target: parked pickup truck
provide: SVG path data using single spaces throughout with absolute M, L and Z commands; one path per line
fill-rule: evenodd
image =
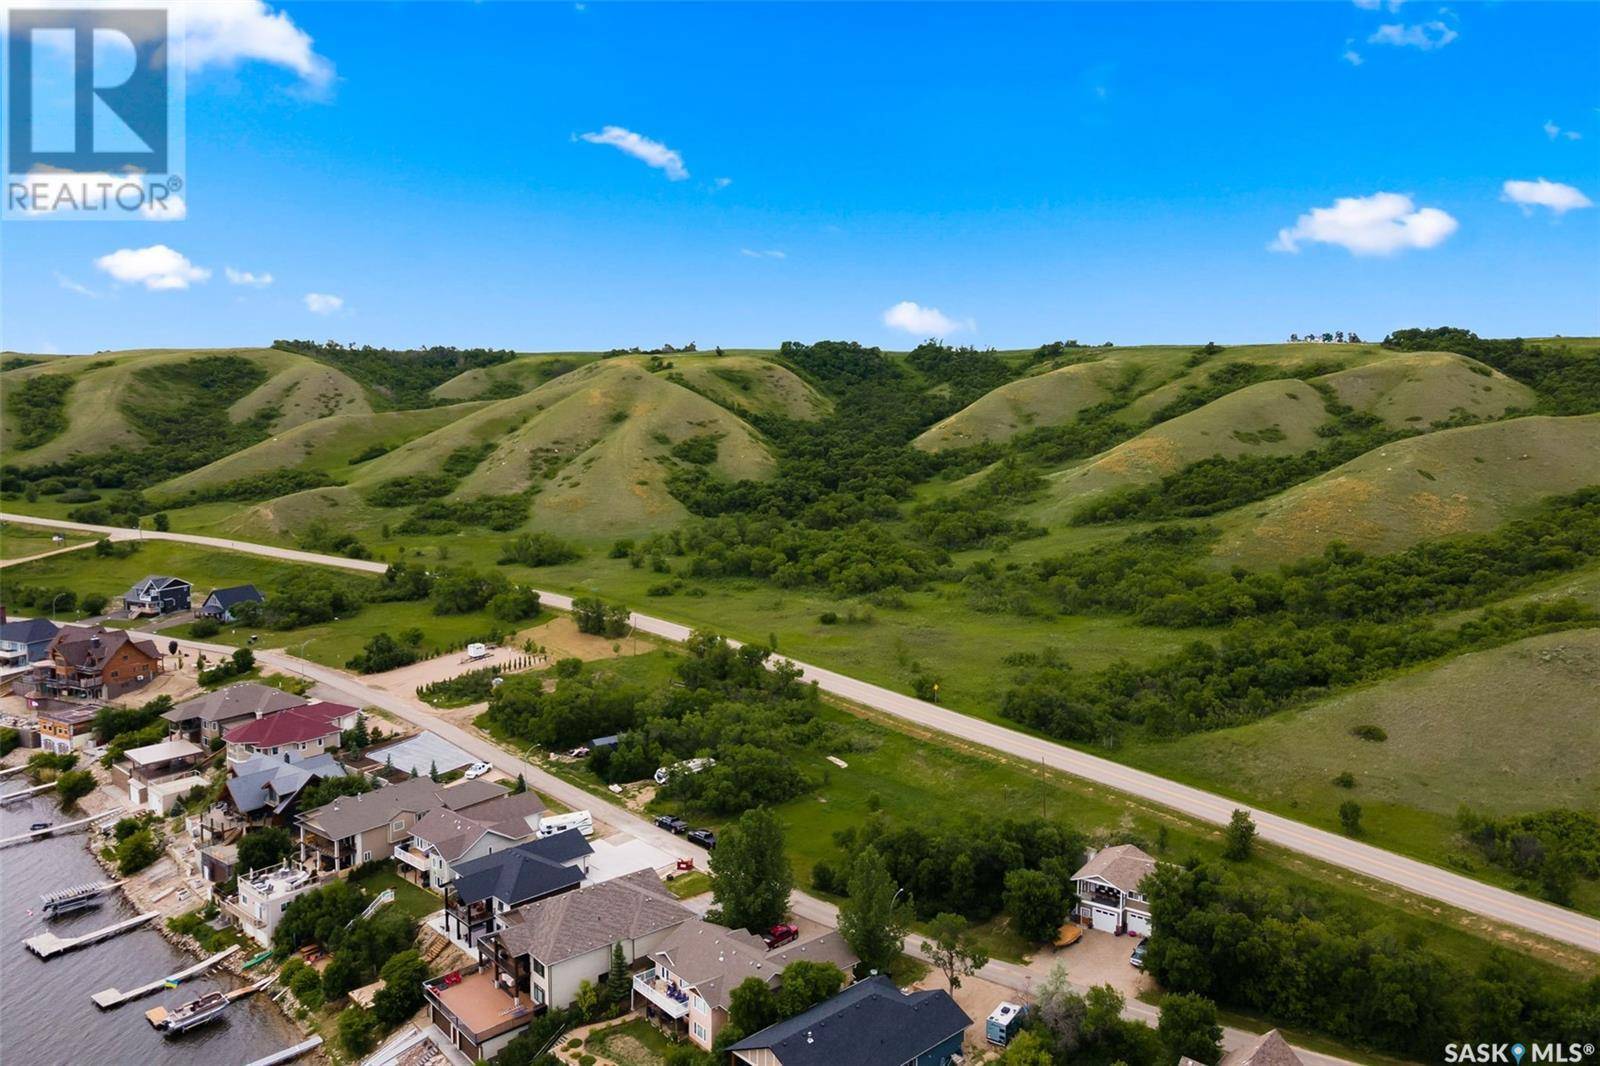
M 688 832 L 686 839 L 690 842 L 711 850 L 715 848 L 716 840 L 714 831 L 707 829 L 695 829 Z
M 656 818 L 654 824 L 659 828 L 665 829 L 677 835 L 681 835 L 687 832 L 689 827 L 687 822 L 677 816 L 663 815 Z
M 774 949 L 797 939 L 800 931 L 796 925 L 788 923 L 782 923 L 773 926 L 763 938 L 766 945 L 769 949 Z

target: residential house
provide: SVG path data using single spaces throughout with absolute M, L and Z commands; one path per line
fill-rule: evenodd
M 474 945 L 480 936 L 500 930 L 505 913 L 531 902 L 579 887 L 584 881 L 593 848 L 578 830 L 571 830 L 535 840 L 454 864 L 454 878 L 444 885 L 446 930 L 458 940 Z
M 703 1049 L 710 1050 L 729 1019 L 731 990 L 753 976 L 775 988 L 780 984 L 782 969 L 793 961 L 804 960 L 837 965 L 847 976 L 859 961 L 837 931 L 772 950 L 761 938 L 743 930 L 731 930 L 695 918 L 674 928 L 650 954 L 651 968 L 635 974 L 632 981 L 633 1005 L 642 1006 L 647 1017 L 684 1036 Z
M 298 796 L 306 786 L 319 779 L 346 776 L 348 772 L 333 755 L 324 753 L 302 761 L 289 763 L 268 755 L 258 755 L 234 764 L 224 794 L 229 807 L 248 824 L 282 824 L 292 816 Z
M 51 642 L 61 628 L 46 618 L 31 618 L 26 620 L 4 621 L 0 626 L 0 668 L 6 668 L 23 666 L 46 657 Z
M 213 589 L 195 612 L 199 617 L 210 617 L 222 622 L 232 622 L 236 620 L 234 611 L 242 604 L 247 603 L 264 604 L 265 598 L 252 584 L 247 584 L 219 589 Z
M 410 841 L 412 827 L 425 815 L 439 806 L 459 811 L 506 794 L 504 786 L 481 780 L 462 781 L 445 787 L 423 776 L 378 788 L 359 795 L 342 797 L 309 811 L 302 810 L 297 816 L 301 863 L 320 872 L 344 871 L 359 864 L 391 858 L 396 847 Z
M 98 704 L 84 704 L 44 698 L 29 699 L 29 705 L 36 709 L 40 745 L 43 750 L 59 754 L 66 754 L 86 746 L 92 738 L 94 720 L 102 706 Z
M 248 936 L 264 947 L 271 947 L 274 933 L 289 905 L 298 897 L 321 886 L 325 882 L 310 871 L 283 862 L 276 866 L 240 875 L 237 884 L 237 896 L 219 898 L 219 908 Z
M 1079 901 L 1076 914 L 1080 922 L 1096 930 L 1118 934 L 1126 932 L 1148 937 L 1152 929 L 1150 907 L 1146 896 L 1141 890 L 1142 881 L 1156 868 L 1156 860 L 1135 845 L 1118 845 L 1098 850 L 1073 877 Z
M 430 812 L 413 827 L 410 845 L 395 850 L 402 874 L 413 877 L 426 887 L 440 889 L 455 877 L 453 868 L 456 864 L 480 858 L 536 839 L 544 803 L 534 792 L 525 791 L 515 794 L 508 794 L 474 805 L 466 812 L 439 807 Z
M 1224 1055 L 1219 1066 L 1303 1066 L 1302 1060 L 1277 1029 L 1272 1029 L 1256 1038 L 1245 1046 Z
M 645 959 L 673 929 L 696 916 L 678 901 L 652 871 L 639 871 L 622 877 L 540 899 L 502 915 L 502 929 L 478 940 L 480 962 L 496 971 L 499 984 L 516 994 L 527 994 L 537 1008 L 570 1006 L 581 981 L 602 982 L 609 971 L 612 947 L 620 943 L 627 963 Z
M 147 684 L 163 672 L 162 658 L 156 646 L 149 641 L 134 639 L 124 630 L 101 627 L 63 626 L 51 641 L 44 659 L 34 664 L 30 680 L 35 695 L 73 699 L 113 699 Z
M 735 1062 L 756 1066 L 836 1066 L 842 1062 L 856 1066 L 941 1066 L 960 1061 L 964 1034 L 972 1020 L 944 989 L 902 993 L 886 975 L 877 975 L 852 985 L 822 1003 L 732 1044 L 729 1049 Z
M 268 685 L 252 682 L 243 682 L 223 687 L 177 705 L 161 716 L 170 724 L 173 733 L 194 741 L 207 744 L 220 737 L 233 726 L 256 720 L 296 706 L 304 706 L 307 702 L 305 698 Z
M 335 703 L 302 703 L 227 729 L 222 735 L 227 745 L 227 761 L 233 767 L 255 756 L 268 756 L 287 763 L 307 760 L 339 747 L 342 730 L 354 727 L 359 714 L 357 708 Z
M 187 740 L 168 740 L 156 744 L 129 749 L 124 754 L 124 760 L 115 767 L 114 780 L 125 777 L 131 802 L 137 807 L 143 807 L 157 814 L 166 815 L 191 789 L 208 787 L 210 782 L 199 767 L 206 757 L 206 750 Z
M 124 596 L 124 605 L 130 618 L 141 615 L 157 615 L 189 609 L 190 605 L 191 584 L 179 578 L 161 575 L 150 575 L 134 585 Z

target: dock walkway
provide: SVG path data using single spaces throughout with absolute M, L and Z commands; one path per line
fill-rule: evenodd
M 0 796 L 0 805 L 8 804 L 14 801 L 34 795 L 55 788 L 54 781 L 6 794 Z
M 25 947 L 42 959 L 48 959 L 60 954 L 113 937 L 142 925 L 160 916 L 159 912 L 151 911 L 77 937 L 61 937 L 53 933 L 47 932 L 24 940 Z
M 5 847 L 30 841 L 109 819 L 123 816 L 127 812 L 122 807 L 117 809 L 77 820 L 5 838 L 0 840 L 0 847 Z
M 279 1066 L 313 1050 L 321 1045 L 324 1040 L 319 1036 L 314 1036 L 307 1040 L 251 1062 L 246 1066 Z
M 97 1007 L 103 1010 L 111 1009 L 131 1001 L 161 990 L 169 985 L 176 985 L 207 970 L 237 952 L 239 948 L 235 945 L 185 969 L 124 992 L 116 988 L 108 988 L 92 995 L 92 1000 Z

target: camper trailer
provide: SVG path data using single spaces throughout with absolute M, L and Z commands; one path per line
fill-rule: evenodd
M 1021 1030 L 1028 1010 L 1024 1005 L 1010 1002 L 1001 1002 L 986 1020 L 986 1038 L 990 1044 L 1000 1047 L 1006 1047 Z

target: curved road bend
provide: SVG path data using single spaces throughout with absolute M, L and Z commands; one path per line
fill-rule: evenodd
M 1252 814 L 1260 838 L 1367 877 L 1390 882 L 1418 895 L 1593 952 L 1600 952 L 1600 920 L 1471 879 L 1444 869 L 1261 810 L 1245 807 Z M 806 680 L 835 695 L 922 726 L 1131 794 L 1214 824 L 1226 824 L 1239 802 L 902 694 L 828 670 L 791 660 Z M 180 533 L 131 530 L 0 512 L 0 520 L 106 534 L 117 540 L 137 538 L 167 540 L 366 572 L 383 572 L 386 564 L 234 540 Z M 638 630 L 675 641 L 686 639 L 692 627 L 635 613 L 632 618 Z M 551 606 L 570 610 L 571 597 L 540 591 L 541 599 Z
M 691 857 L 703 863 L 707 853 L 623 806 L 588 791 L 510 753 L 475 730 L 467 730 L 441 719 L 436 711 L 420 701 L 371 687 L 345 672 L 265 648 L 257 653 L 257 661 L 279 670 L 300 675 L 316 683 L 319 694 L 339 696 L 359 706 L 376 706 L 420 728 L 430 730 L 508 775 L 522 774 L 530 787 L 572 809 L 599 809 L 601 819 L 618 829 L 651 844 L 675 858 Z M 1032 996 L 1033 985 L 1049 971 L 1038 964 L 1031 966 L 993 959 L 977 973 L 985 981 Z M 837 906 L 796 889 L 789 902 L 795 915 L 837 928 Z M 1154 1027 L 1159 1019 L 1158 1007 L 1138 1000 L 1127 1000 L 1122 1015 Z M 1251 1046 L 1256 1034 L 1224 1026 L 1223 1045 L 1228 1052 Z M 1297 1048 L 1305 1066 L 1351 1066 L 1348 1060 Z M 178 644 L 186 649 L 220 655 L 231 654 L 233 647 L 179 638 Z M 913 932 L 906 937 L 906 951 L 919 957 L 923 938 Z M 143 631 L 139 634 L 160 642 L 171 636 Z M 689 904 L 703 914 L 710 900 Z M 1081 993 L 1089 987 L 1072 982 Z

